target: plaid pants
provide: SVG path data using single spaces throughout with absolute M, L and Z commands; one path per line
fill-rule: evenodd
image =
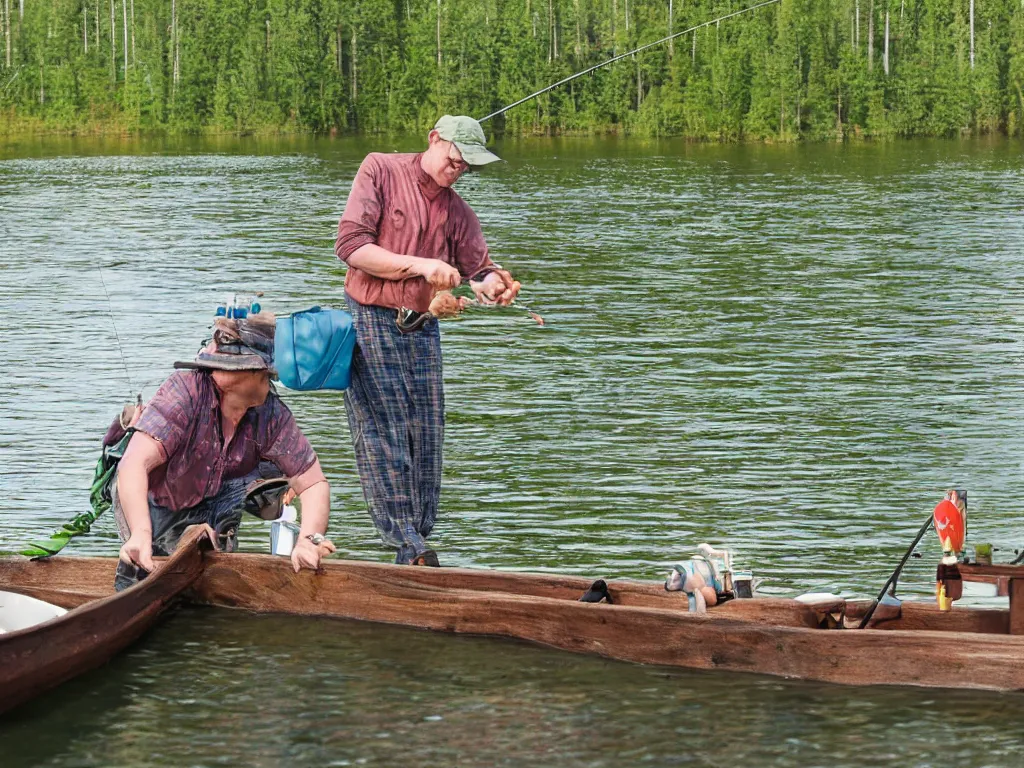
M 444 401 L 440 337 L 437 320 L 430 318 L 420 330 L 404 335 L 396 326 L 396 310 L 361 304 L 346 295 L 356 331 L 357 343 L 353 359 L 351 387 L 345 392 L 345 403 L 362 489 L 370 515 L 385 545 L 396 550 L 396 563 L 407 563 L 428 547 L 426 541 L 436 521 L 441 484 L 444 423 Z

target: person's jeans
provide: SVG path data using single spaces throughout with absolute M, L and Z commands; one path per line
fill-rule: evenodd
M 216 495 L 205 499 L 196 506 L 175 512 L 156 503 L 150 498 L 149 505 L 153 533 L 152 546 L 154 556 L 168 556 L 174 551 L 182 534 L 187 527 L 194 524 L 209 524 L 218 534 L 223 551 L 233 552 L 237 546 L 237 530 L 241 520 L 246 487 L 255 480 L 283 476 L 280 470 L 271 462 L 263 462 L 258 468 L 248 475 L 224 482 Z M 146 571 L 119 560 L 115 577 L 115 590 L 119 592 L 133 585 L 146 576 Z M 126 541 L 130 533 L 117 493 L 117 479 L 115 474 L 111 490 L 112 504 L 121 540 Z

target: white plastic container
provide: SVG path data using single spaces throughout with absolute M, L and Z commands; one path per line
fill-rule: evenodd
M 290 505 L 284 505 L 281 517 L 271 523 L 271 555 L 290 556 L 297 540 L 301 528 L 296 524 L 297 514 L 295 508 Z
M 0 634 L 18 631 L 66 614 L 66 609 L 23 595 L 4 591 L 0 591 Z

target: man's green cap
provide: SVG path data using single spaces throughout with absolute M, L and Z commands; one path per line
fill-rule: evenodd
M 442 139 L 453 142 L 459 150 L 465 162 L 471 166 L 483 166 L 501 159 L 486 149 L 486 139 L 483 129 L 478 121 L 468 116 L 457 116 L 445 115 L 438 120 L 434 127 Z

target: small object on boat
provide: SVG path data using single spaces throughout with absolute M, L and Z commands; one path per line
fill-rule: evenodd
M 604 601 L 610 604 L 614 603 L 608 589 L 606 581 L 602 579 L 597 579 L 579 599 L 579 602 L 592 603 L 598 603 Z
M 967 524 L 966 490 L 948 490 L 945 495 L 945 499 L 938 504 L 933 513 L 934 524 L 943 549 L 943 556 L 937 569 L 936 578 L 936 597 L 940 610 L 945 611 L 951 610 L 952 602 L 959 600 L 963 593 L 962 579 L 957 564 L 964 550 Z
M 796 596 L 794 600 L 810 607 L 816 615 L 818 620 L 818 629 L 842 629 L 847 628 L 847 600 L 833 593 L 815 592 Z
M 667 577 L 665 583 L 665 591 L 678 591 L 686 593 L 688 600 L 688 608 L 691 613 L 706 613 L 708 605 L 713 606 L 722 601 L 734 597 L 734 586 L 730 552 L 726 549 L 715 549 L 705 542 L 697 546 L 701 554 L 695 555 L 688 560 L 675 565 Z M 752 573 L 746 584 L 752 596 Z
M 891 592 L 885 594 L 881 599 L 867 604 L 854 604 L 855 608 L 845 611 L 841 628 L 852 629 L 862 628 L 861 624 L 863 619 L 870 609 L 869 628 L 876 628 L 880 623 L 898 620 L 902 617 L 902 601 Z
M 966 490 L 948 490 L 943 501 L 936 506 L 933 514 L 935 529 L 943 548 L 944 559 L 950 555 L 957 555 L 963 552 L 967 529 Z
M 0 591 L 0 634 L 22 630 L 63 615 L 67 612 L 64 608 L 27 596 L 7 591 Z
M 811 605 L 834 602 L 845 602 L 845 599 L 840 596 L 833 593 L 817 592 L 806 593 L 793 598 L 795 601 L 806 604 Z
M 948 563 L 944 560 L 938 565 L 936 577 L 936 596 L 940 610 L 949 611 L 953 602 L 961 598 L 963 593 L 963 584 L 962 577 L 956 562 Z
M 733 571 L 732 578 L 733 593 L 736 598 L 741 599 L 752 599 L 754 591 L 753 576 L 752 571 Z
M 280 518 L 271 522 L 271 554 L 283 556 L 290 556 L 297 540 L 300 530 L 296 523 L 297 513 L 294 507 L 290 505 L 285 505 Z
M 992 565 L 992 545 L 989 543 L 979 543 L 974 545 L 975 555 L 975 565 Z

